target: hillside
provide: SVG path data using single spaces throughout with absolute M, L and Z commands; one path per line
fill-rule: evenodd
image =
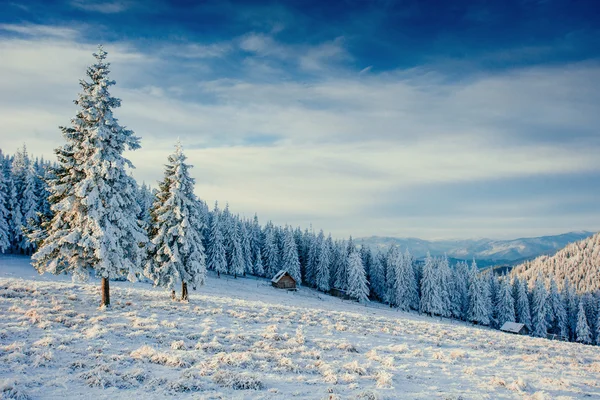
M 191 294 L 190 303 L 172 302 L 166 292 L 140 283 L 112 282 L 113 307 L 107 310 L 98 310 L 98 281 L 75 285 L 65 276 L 37 276 L 24 257 L 0 258 L 0 398 L 140 398 L 157 399 L 172 395 L 177 398 L 330 399 L 383 399 L 410 398 L 418 399 L 543 398 L 600 397 L 600 389 L 596 379 L 600 366 L 596 347 L 513 335 L 447 320 L 434 319 L 371 304 L 367 307 L 323 295 L 303 287 L 295 293 L 273 289 L 266 280 L 217 278 L 210 274 L 206 285 Z
M 600 290 L 600 233 L 586 239 L 570 244 L 552 256 L 541 256 L 531 261 L 516 266 L 511 273 L 532 281 L 540 274 L 545 277 L 553 276 L 559 285 L 562 285 L 563 280 L 567 277 L 579 292 L 586 292 Z
M 545 254 L 552 254 L 569 244 L 588 237 L 595 233 L 581 230 L 580 232 L 571 232 L 559 235 L 515 239 L 509 240 L 480 239 L 462 240 L 445 240 L 431 241 L 414 238 L 379 237 L 375 236 L 357 239 L 357 243 L 363 243 L 374 248 L 386 248 L 393 244 L 409 249 L 415 257 L 424 257 L 428 252 L 433 256 L 440 256 L 446 254 L 450 257 L 458 259 L 477 259 L 483 265 L 503 263 L 509 264 L 513 262 L 536 257 Z

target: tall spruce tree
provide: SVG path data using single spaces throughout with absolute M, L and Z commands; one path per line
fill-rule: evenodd
M 186 157 L 183 152 L 182 146 L 178 142 L 174 153 L 168 157 L 168 162 L 165 167 L 164 179 L 159 184 L 159 189 L 151 211 L 150 239 L 152 244 L 149 248 L 149 260 L 145 271 L 147 276 L 158 286 L 164 287 L 172 291 L 174 297 L 176 283 L 181 282 L 181 300 L 188 301 L 188 284 L 195 288 L 204 283 L 206 274 L 205 250 L 203 246 L 201 212 L 198 201 L 194 193 L 194 180 L 189 174 L 190 165 L 185 163 Z
M 547 318 L 547 291 L 541 276 L 538 276 L 535 283 L 532 295 L 532 305 L 531 310 L 532 318 L 533 336 L 542 337 L 546 337 L 548 329 Z
M 221 273 L 227 273 L 227 265 L 226 252 L 224 242 L 223 228 L 222 228 L 220 219 L 221 217 L 221 213 L 218 207 L 218 202 L 215 202 L 214 210 L 212 214 L 210 232 L 208 252 L 208 267 L 216 272 L 219 278 Z
M 588 344 L 592 343 L 591 331 L 590 330 L 585 311 L 583 302 L 584 301 L 580 300 L 578 308 L 577 318 L 576 333 L 576 341 L 580 343 Z
M 564 299 L 559 291 L 555 280 L 552 277 L 550 284 L 550 289 L 548 299 L 547 318 L 549 329 L 552 333 L 566 337 L 568 337 L 567 315 L 564 305 Z
M 286 226 L 284 233 L 284 241 L 282 257 L 282 269 L 289 273 L 292 277 L 298 284 L 302 283 L 301 275 L 299 258 L 295 240 L 293 234 L 291 227 Z
M 277 240 L 275 229 L 271 221 L 269 221 L 264 229 L 264 237 L 265 237 L 263 249 L 263 255 L 265 262 L 265 272 L 267 277 L 273 277 L 280 269 L 280 253 Z
M 139 140 L 131 130 L 124 129 L 113 116 L 113 109 L 120 107 L 120 100 L 110 95 L 109 88 L 116 83 L 109 79 L 109 64 L 105 62 L 107 53 L 100 47 L 94 55 L 96 62 L 86 70 L 89 81 L 80 81 L 82 92 L 74 103 L 80 108 L 70 127 L 61 129 L 67 143 L 56 151 L 64 174 L 60 178 L 60 184 L 51 188 L 52 197 L 55 201 L 52 205 L 53 217 L 47 228 L 46 237 L 33 257 L 33 264 L 40 273 L 46 272 L 57 273 L 68 271 L 86 280 L 91 269 L 102 279 L 102 305 L 109 306 L 109 280 L 126 274 L 131 281 L 140 273 L 142 246 L 148 239 L 137 219 L 139 208 L 136 202 L 136 183 L 126 170 L 133 165 L 121 154 L 127 149 L 134 150 L 140 147 Z
M 320 240 L 320 247 L 318 257 L 318 261 L 316 269 L 315 286 L 320 290 L 324 292 L 328 292 L 330 288 L 329 283 L 330 279 L 331 249 L 332 242 L 330 237 L 326 240 Z
M 349 297 L 362 303 L 368 301 L 369 290 L 366 275 L 360 254 L 355 248 L 348 257 L 348 288 L 346 293 Z
M 8 221 L 9 217 L 9 213 L 6 207 L 7 199 L 8 198 L 7 187 L 8 187 L 5 182 L 4 161 L 4 157 L 0 150 L 0 253 L 3 253 L 9 250 L 10 246 L 9 227 Z
M 424 264 L 421 285 L 420 312 L 429 314 L 430 316 L 443 314 L 443 302 L 441 296 L 439 272 L 437 262 L 432 256 L 428 253 Z
M 496 313 L 498 327 L 502 327 L 506 322 L 515 322 L 515 307 L 514 300 L 512 292 L 512 288 L 509 281 L 507 277 L 505 277 L 500 281 L 499 288 L 496 303 L 497 315 Z
M 526 281 L 515 278 L 514 285 L 514 292 L 516 292 L 516 302 L 515 306 L 516 316 L 517 322 L 524 324 L 528 330 L 532 331 L 532 324 L 530 306 L 528 295 L 528 291 Z

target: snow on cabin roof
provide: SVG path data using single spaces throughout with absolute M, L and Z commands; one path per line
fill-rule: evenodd
M 511 322 L 505 322 L 503 326 L 499 329 L 502 331 L 515 333 L 519 333 L 521 330 L 525 325 L 521 323 Z
M 272 281 L 273 283 L 277 283 L 281 278 L 287 274 L 287 271 L 285 270 L 280 270 L 272 279 Z

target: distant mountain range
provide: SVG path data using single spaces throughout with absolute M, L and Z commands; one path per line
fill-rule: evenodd
M 449 258 L 467 260 L 476 259 L 480 267 L 502 264 L 511 265 L 543 255 L 552 255 L 569 244 L 592 236 L 595 232 L 579 231 L 557 235 L 507 240 L 484 239 L 450 240 L 439 240 L 431 241 L 415 238 L 399 238 L 374 236 L 357 239 L 357 243 L 363 243 L 373 248 L 387 248 L 393 244 L 398 245 L 402 248 L 408 248 L 413 255 L 418 258 L 425 257 L 428 251 L 432 256 L 438 256 L 446 254 Z

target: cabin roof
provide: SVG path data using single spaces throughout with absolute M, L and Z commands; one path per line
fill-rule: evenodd
M 515 333 L 519 333 L 523 328 L 525 325 L 521 323 L 511 322 L 505 322 L 503 326 L 499 329 L 502 331 Z
M 295 281 L 291 275 L 285 270 L 281 270 L 272 278 L 271 282 L 276 283 L 282 278 L 287 275 L 288 276 L 295 282 Z

